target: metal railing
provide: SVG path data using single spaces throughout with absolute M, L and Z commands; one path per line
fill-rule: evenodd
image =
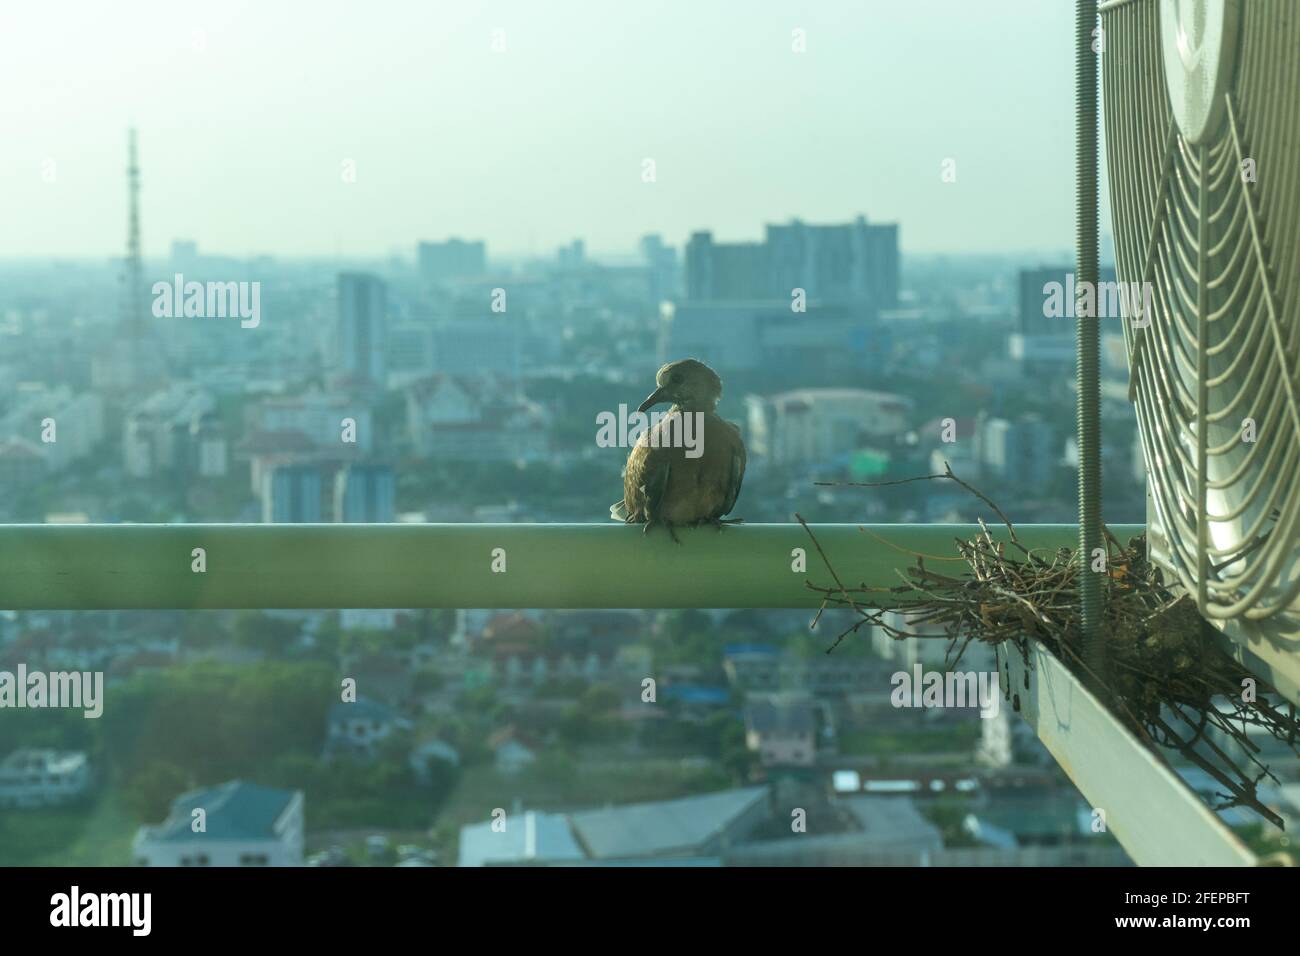
M 660 529 L 644 535 L 639 527 L 611 524 L 0 525 L 0 609 L 404 608 L 816 608 L 820 599 L 804 582 L 832 583 L 808 532 L 798 524 L 762 524 L 681 530 L 679 545 Z M 892 587 L 901 584 L 897 570 L 913 562 L 915 554 L 955 558 L 954 540 L 980 533 L 977 525 L 812 525 L 812 530 L 846 586 Z M 1074 525 L 1025 525 L 1016 529 L 1026 546 L 1052 549 L 1076 545 Z M 1117 535 L 1140 533 L 1141 526 L 1119 526 Z

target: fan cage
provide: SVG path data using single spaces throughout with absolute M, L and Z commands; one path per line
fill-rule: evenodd
M 1300 531 L 1300 387 L 1296 372 L 1300 343 L 1300 303 L 1292 288 L 1300 269 L 1300 164 L 1300 5 L 1288 0 L 1203 0 L 1195 16 L 1222 15 L 1225 2 L 1238 19 L 1216 122 L 1192 143 L 1180 127 L 1171 102 L 1161 33 L 1180 6 L 1171 0 L 1119 0 L 1101 7 L 1103 108 L 1117 275 L 1127 289 L 1139 282 L 1150 294 L 1151 308 L 1142 313 L 1122 298 L 1124 336 L 1130 361 L 1130 397 L 1136 408 L 1148 483 L 1151 554 L 1197 602 L 1200 612 L 1242 641 L 1265 641 L 1295 669 L 1300 650 L 1300 564 L 1295 553 Z

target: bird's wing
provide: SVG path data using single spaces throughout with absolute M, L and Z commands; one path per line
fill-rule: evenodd
M 659 513 L 668 484 L 671 467 L 669 449 L 652 447 L 638 442 L 629 455 L 625 479 L 625 497 L 626 507 L 631 521 L 650 521 Z
M 730 472 L 726 487 L 723 506 L 717 516 L 722 517 L 731 512 L 735 505 L 741 490 L 747 458 L 746 451 L 738 430 L 730 423 L 726 423 L 736 431 L 730 464 Z

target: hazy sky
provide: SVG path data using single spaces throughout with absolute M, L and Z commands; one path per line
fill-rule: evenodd
M 524 0 L 517 2 L 266 0 L 10 1 L 0 6 L 0 257 L 120 255 L 125 239 L 125 128 L 138 125 L 143 175 L 142 215 L 145 256 L 162 256 L 173 238 L 193 238 L 210 253 L 368 256 L 409 250 L 418 238 L 486 238 L 490 254 L 544 253 L 580 236 L 592 252 L 631 252 L 640 234 L 657 231 L 677 245 L 693 230 L 710 227 L 720 240 L 757 238 L 768 220 L 843 221 L 856 213 L 901 223 L 905 251 L 991 251 L 1070 247 L 1073 240 L 1073 4 L 1062 0 L 653 0 Z M 943 159 L 956 159 L 957 182 L 941 182 Z M 791 52 L 795 28 L 806 31 L 806 53 Z M 657 182 L 641 181 L 645 158 L 655 159 Z M 343 160 L 355 161 L 356 182 L 343 182 Z M 497 29 L 504 31 L 505 53 L 491 49 Z

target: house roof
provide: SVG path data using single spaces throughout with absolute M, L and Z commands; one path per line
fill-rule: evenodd
M 276 789 L 234 780 L 215 787 L 192 791 L 174 799 L 168 818 L 159 826 L 142 828 L 149 839 L 155 841 L 191 841 L 197 836 L 191 829 L 194 809 L 203 808 L 206 814 L 204 838 L 214 840 L 259 839 L 275 837 L 274 825 L 300 791 Z
M 767 787 L 750 787 L 673 800 L 636 804 L 577 812 L 570 816 L 575 835 L 592 858 L 634 858 L 692 851 L 717 835 L 740 816 L 767 798 Z
M 904 845 L 942 849 L 942 838 L 937 828 L 917 810 L 914 800 L 906 796 L 856 795 L 841 797 L 836 801 L 850 812 L 861 828 L 862 838 L 877 846 L 891 846 Z
M 573 836 L 566 818 L 560 814 L 527 811 L 521 815 L 507 816 L 505 829 L 498 831 L 493 829 L 493 822 L 466 825 L 460 829 L 458 866 L 480 866 L 492 863 L 516 863 L 584 860 L 585 855 Z

